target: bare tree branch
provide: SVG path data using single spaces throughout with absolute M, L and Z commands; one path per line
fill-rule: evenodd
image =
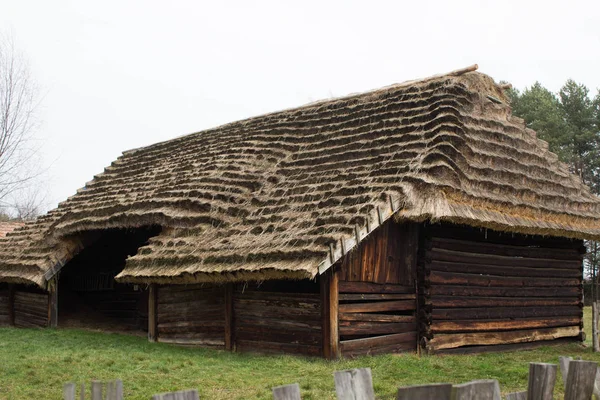
M 39 211 L 40 207 L 31 203 L 36 199 L 40 200 L 39 189 L 36 189 L 37 195 L 30 195 L 33 180 L 41 174 L 40 164 L 35 162 L 35 158 L 39 151 L 35 141 L 34 135 L 36 128 L 36 111 L 38 103 L 38 91 L 35 83 L 31 78 L 29 67 L 24 57 L 16 49 L 12 37 L 0 35 L 0 210 L 6 214 L 15 214 L 20 217 L 29 218 L 33 216 L 33 209 Z M 24 193 L 27 195 L 23 198 L 17 198 Z

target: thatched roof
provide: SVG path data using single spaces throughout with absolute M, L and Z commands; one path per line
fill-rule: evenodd
M 323 101 L 230 124 L 126 152 L 68 200 L 42 218 L 0 240 L 0 279 L 33 283 L 43 286 L 48 278 L 82 246 L 75 238 L 79 232 L 98 229 L 163 225 L 163 231 L 129 260 L 118 279 L 125 282 L 190 282 L 284 278 L 310 278 L 324 270 L 392 215 L 397 219 L 447 221 L 513 232 L 582 238 L 600 238 L 600 201 L 581 182 L 519 118 L 512 117 L 504 92 L 490 77 L 476 72 L 450 74 L 397 85 L 362 94 Z
M 0 238 L 5 236 L 10 232 L 24 225 L 24 222 L 16 221 L 7 221 L 3 222 L 0 222 Z

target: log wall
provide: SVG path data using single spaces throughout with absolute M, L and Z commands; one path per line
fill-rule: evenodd
M 582 242 L 575 240 L 514 235 L 448 225 L 426 226 L 419 265 L 420 307 L 421 334 L 425 348 L 432 352 L 466 346 L 499 345 L 565 338 L 580 339 L 582 324 Z
M 224 308 L 224 286 L 214 286 L 206 285 L 181 285 L 161 286 L 157 288 L 157 323 L 158 341 L 183 345 L 190 345 L 207 346 L 220 348 L 224 347 L 224 327 L 225 323 Z
M 416 290 L 415 284 L 419 225 L 412 223 L 397 224 L 390 220 L 360 244 L 361 245 L 342 260 L 340 271 L 339 294 L 339 319 L 338 324 L 341 353 L 344 356 L 409 351 L 417 349 Z
M 322 355 L 323 342 L 321 304 L 319 293 L 315 292 L 300 293 L 267 291 L 247 288 L 243 291 L 238 287 L 233 294 L 233 311 L 234 341 L 237 351 L 255 351 L 265 353 L 289 353 L 316 356 Z
M 9 291 L 7 284 L 0 284 L 0 326 L 6 326 L 10 325 L 10 320 Z
M 22 287 L 15 287 L 14 310 L 15 326 L 20 327 L 32 328 L 47 327 L 49 318 L 49 298 L 47 292 L 32 290 Z

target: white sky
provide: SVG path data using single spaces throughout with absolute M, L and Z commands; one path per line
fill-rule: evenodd
M 395 83 L 445 72 L 478 62 L 480 71 L 521 88 L 537 81 L 556 92 L 568 77 L 585 84 L 595 93 L 600 84 L 600 1 L 529 1 L 525 0 L 463 1 L 238 1 L 53 1 L 0 0 L 0 31 L 8 32 L 30 61 L 32 73 L 44 92 L 39 133 L 44 141 L 42 152 L 48 166 L 48 206 L 54 206 L 76 191 L 124 151 L 251 116 L 300 105 L 314 100 L 369 90 Z

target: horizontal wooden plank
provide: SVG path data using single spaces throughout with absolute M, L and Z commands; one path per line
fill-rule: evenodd
M 560 327 L 578 325 L 581 321 L 581 317 L 552 317 L 550 318 L 529 318 L 515 319 L 493 320 L 465 320 L 443 321 L 436 321 L 432 323 L 430 328 L 433 333 L 468 332 L 496 331 L 505 330 L 519 330 L 539 328 Z
M 538 267 L 538 268 L 577 269 L 581 268 L 581 261 L 578 259 L 570 261 L 566 260 L 560 260 L 533 258 L 526 258 L 499 256 L 490 254 L 485 254 L 473 253 L 439 249 L 434 249 L 426 252 L 426 260 L 437 261 L 462 262 L 472 264 L 494 265 L 507 266 L 516 266 L 532 268 Z
M 210 332 L 178 332 L 176 333 L 164 333 L 159 335 L 159 337 L 168 340 L 186 340 L 209 341 L 214 341 L 218 342 L 222 341 L 224 344 L 224 336 L 221 332 L 218 334 Z
M 449 272 L 476 273 L 482 273 L 500 276 L 544 277 L 575 278 L 582 278 L 582 271 L 578 269 L 531 268 L 516 266 L 500 266 L 494 265 L 472 264 L 461 262 L 433 261 L 426 265 L 426 270 Z
M 43 308 L 24 307 L 20 306 L 22 307 L 15 307 L 14 311 L 16 316 L 17 315 L 25 315 L 42 317 L 43 318 L 47 318 L 48 314 L 48 310 L 47 307 Z
M 349 313 L 353 312 L 360 313 L 379 312 L 386 311 L 397 311 L 414 310 L 416 307 L 416 300 L 399 300 L 395 301 L 389 301 L 375 302 L 361 303 L 339 304 L 339 312 L 344 313 Z
M 380 284 L 368 282 L 355 282 L 343 281 L 339 280 L 339 292 L 342 293 L 380 293 L 378 294 L 387 293 L 391 294 L 394 293 L 400 294 L 403 293 L 415 293 L 415 288 L 412 286 L 407 286 L 391 284 Z
M 434 295 L 426 301 L 435 308 L 443 308 L 454 307 L 459 308 L 464 307 L 468 308 L 479 307 L 513 307 L 536 306 L 540 307 L 561 306 L 583 306 L 581 301 L 577 296 L 567 297 L 549 297 L 545 298 L 527 297 L 505 297 L 483 296 L 461 296 L 457 295 L 445 296 Z
M 410 323 L 383 323 L 344 321 L 339 324 L 339 333 L 341 336 L 372 335 L 393 334 L 395 333 L 412 332 L 417 330 L 416 322 Z
M 541 340 L 550 340 L 565 337 L 571 337 L 578 336 L 580 331 L 579 326 L 566 327 L 523 330 L 516 331 L 494 332 L 467 333 L 445 334 L 436 334 L 428 343 L 427 347 L 433 351 L 437 350 L 453 348 L 464 346 L 489 345 L 529 342 Z
M 289 343 L 314 344 L 318 344 L 322 342 L 322 334 L 320 330 L 298 331 L 287 329 L 271 329 L 264 327 L 237 326 L 236 328 L 235 335 L 237 339 L 246 340 L 263 341 Z
M 408 333 L 403 333 L 357 339 L 347 340 L 340 341 L 340 347 L 343 355 L 346 352 L 363 351 L 367 352 L 378 347 L 396 345 L 403 343 L 413 343 L 416 348 L 416 342 L 417 332 L 406 332 Z
M 29 328 L 29 327 L 38 328 L 46 327 L 48 324 L 47 317 L 46 319 L 24 315 L 15 315 L 15 326 Z
M 277 301 L 284 302 L 282 301 L 297 302 L 319 302 L 320 298 L 318 293 L 298 293 L 251 291 L 247 291 L 243 292 L 234 292 L 233 297 L 238 300 L 254 300 Z
M 554 306 L 550 307 L 524 307 L 520 306 L 512 307 L 494 307 L 486 306 L 475 308 L 443 308 L 433 307 L 431 315 L 434 320 L 480 319 L 520 318 L 535 317 L 568 316 L 580 316 L 583 310 L 578 306 Z
M 530 288 L 508 287 L 484 287 L 466 286 L 436 285 L 429 288 L 429 295 L 434 296 L 484 296 L 507 297 L 579 297 L 582 291 L 577 287 L 564 287 L 548 289 L 549 288 Z
M 413 294 L 339 294 L 339 301 L 366 301 L 397 300 L 407 300 L 416 298 L 416 294 L 412 293 Z
M 579 338 L 576 336 L 572 337 L 568 337 L 549 340 L 544 340 L 532 342 L 527 342 L 507 344 L 492 345 L 474 346 L 460 347 L 456 348 L 439 350 L 434 352 L 436 354 L 473 354 L 490 353 L 534 349 L 543 346 L 561 346 L 566 344 L 579 342 Z
M 367 355 L 390 354 L 397 353 L 416 352 L 416 342 L 410 341 L 408 342 L 403 342 L 395 344 L 383 346 L 369 347 L 361 349 L 349 350 L 345 350 L 342 355 L 346 358 Z
M 300 321 L 279 316 L 279 319 L 277 316 L 253 317 L 238 314 L 235 318 L 235 322 L 236 326 L 242 326 L 246 325 L 253 326 L 262 326 L 276 328 L 296 330 L 321 330 L 322 320 L 320 319 L 316 319 L 312 321 Z
M 251 352 L 271 354 L 279 354 L 284 353 L 304 355 L 313 356 L 317 356 L 321 355 L 321 347 L 316 345 L 306 345 L 295 343 L 281 343 L 260 341 L 242 340 L 236 340 L 236 350 L 242 352 Z
M 435 237 L 428 241 L 431 247 L 448 250 L 505 256 L 512 257 L 540 258 L 547 259 L 570 260 L 579 259 L 581 255 L 578 250 L 573 248 L 563 249 L 503 244 L 478 242 L 470 240 L 465 240 Z
M 582 240 L 578 239 L 568 239 L 560 237 L 525 235 L 516 234 L 511 232 L 502 232 L 486 229 L 474 229 L 473 227 L 467 226 L 443 223 L 445 224 L 432 224 L 428 226 L 426 234 L 431 237 L 448 238 L 487 243 L 514 245 L 531 246 L 554 249 L 573 249 L 578 250 L 582 245 Z
M 568 278 L 516 277 L 497 276 L 484 274 L 471 274 L 448 272 L 432 271 L 429 276 L 428 279 L 431 284 L 448 285 L 462 285 L 492 287 L 558 287 L 577 286 L 581 284 L 581 279 L 573 278 Z
M 339 321 L 346 321 L 369 322 L 403 322 L 407 323 L 414 322 L 416 319 L 414 315 L 393 315 L 385 314 L 363 313 L 339 313 Z
M 209 347 L 224 348 L 224 340 L 204 339 L 179 338 L 172 338 L 161 336 L 158 337 L 158 342 L 165 343 L 180 345 L 190 346 Z
M 185 313 L 158 313 L 158 323 L 167 323 L 181 321 L 195 321 L 202 322 L 200 321 L 219 320 L 224 320 L 224 312 L 223 310 L 212 312 L 201 310 L 189 310 Z

